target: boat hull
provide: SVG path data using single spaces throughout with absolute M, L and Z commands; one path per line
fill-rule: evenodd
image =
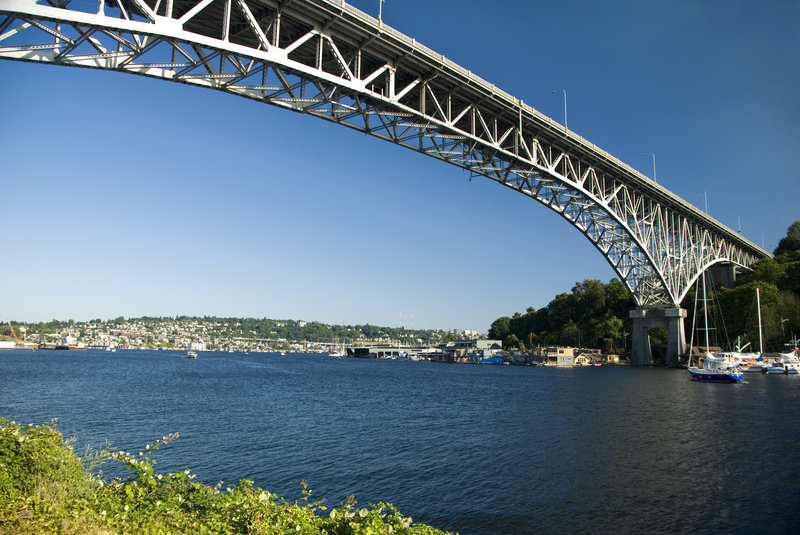
M 767 373 L 770 374 L 793 375 L 800 374 L 800 369 L 793 367 L 784 366 L 779 367 L 774 366 L 767 368 Z
M 742 372 L 727 372 L 698 369 L 688 369 L 691 375 L 691 379 L 695 381 L 706 382 L 731 383 L 736 383 L 741 381 L 743 377 Z

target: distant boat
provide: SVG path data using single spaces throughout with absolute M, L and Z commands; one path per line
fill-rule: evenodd
M 189 350 L 187 353 L 187 357 L 191 359 L 196 359 L 197 357 L 197 352 L 193 350 Z
M 766 373 L 771 374 L 796 375 L 800 373 L 800 351 L 796 347 L 791 351 L 786 353 L 782 353 L 780 359 L 775 361 L 766 369 Z
M 763 361 L 763 357 L 760 361 L 759 358 L 751 358 L 747 356 L 743 356 L 741 361 L 740 366 L 743 372 L 756 373 L 767 373 L 768 369 L 768 365 Z
M 796 375 L 800 373 L 800 361 L 795 357 L 790 358 L 785 358 L 774 362 L 766 369 L 766 373 L 771 374 Z
M 344 343 L 342 343 L 339 350 L 329 351 L 328 354 L 329 356 L 338 358 L 346 356 L 345 346 Z M 335 348 L 337 344 L 337 340 L 335 337 L 333 343 L 333 348 Z

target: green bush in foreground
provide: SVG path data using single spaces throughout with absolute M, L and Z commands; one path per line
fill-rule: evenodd
M 171 435 L 155 441 L 137 455 L 105 449 L 96 454 L 79 458 L 73 451 L 74 441 L 64 440 L 52 421 L 38 426 L 19 424 L 0 417 L 0 534 L 54 533 L 100 535 L 125 534 L 284 534 L 378 535 L 383 534 L 435 535 L 445 533 L 426 525 L 412 524 L 411 518 L 403 516 L 390 504 L 381 503 L 360 509 L 352 497 L 338 507 L 328 511 L 321 501 L 309 502 L 311 492 L 303 481 L 302 500 L 292 503 L 254 486 L 252 481 L 242 480 L 234 487 L 221 491 L 222 483 L 212 487 L 196 481 L 189 470 L 163 474 L 156 473 L 150 454 L 177 436 Z M 105 482 L 95 474 L 98 461 L 121 462 L 131 474 L 126 480 L 118 478 Z

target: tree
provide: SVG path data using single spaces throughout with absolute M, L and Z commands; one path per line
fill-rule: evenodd
M 753 268 L 752 272 L 745 274 L 742 278 L 742 282 L 761 281 L 770 283 L 777 286 L 784 275 L 786 266 L 773 258 L 763 258 L 757 262 Z
M 800 336 L 800 296 L 792 292 L 784 291 L 780 295 L 779 313 L 780 317 L 780 330 L 782 341 L 791 340 L 796 336 Z
M 528 337 L 529 342 L 528 346 L 531 350 L 534 346 L 536 341 L 537 343 L 538 341 L 538 337 L 534 332 L 530 331 L 529 330 Z
M 508 350 L 515 349 L 521 349 L 521 343 L 517 336 L 513 334 L 509 334 L 503 341 L 503 345 L 504 349 Z
M 724 325 L 730 338 L 726 342 L 732 346 L 738 337 L 742 345 L 750 341 L 752 350 L 759 350 L 756 288 L 760 292 L 762 319 L 762 329 L 766 334 L 767 317 L 772 317 L 777 312 L 778 290 L 773 284 L 761 281 L 753 281 L 735 287 L 731 289 L 721 289 L 715 297 L 723 314 Z M 777 323 L 775 328 L 779 329 Z
M 796 253 L 798 260 L 786 263 L 781 277 L 778 284 L 779 289 L 792 292 L 799 296 L 800 296 L 800 253 Z
M 500 317 L 493 322 L 490 328 L 488 335 L 490 339 L 499 340 L 504 340 L 506 336 L 510 333 L 510 324 L 511 318 L 507 317 Z
M 606 303 L 606 310 L 615 316 L 623 319 L 628 317 L 631 310 L 635 307 L 635 303 L 624 283 L 614 277 L 605 287 Z
M 575 295 L 578 305 L 579 312 L 583 316 L 588 316 L 604 309 L 606 304 L 606 299 L 605 287 L 599 280 L 593 279 L 587 279 L 580 283 L 576 283 L 572 290 L 573 295 Z
M 529 345 L 533 346 L 534 342 L 543 345 L 570 345 L 575 346 L 592 343 L 595 325 L 607 317 L 619 319 L 613 324 L 624 326 L 623 318 L 627 318 L 634 304 L 625 285 L 617 279 L 613 279 L 606 285 L 597 280 L 589 279 L 574 284 L 571 292 L 556 295 L 547 306 L 537 310 L 529 306 L 523 315 L 516 313 L 511 317 L 501 317 L 493 322 L 489 332 L 491 338 L 503 340 L 512 333 L 519 340 L 529 340 Z M 612 335 L 615 341 L 621 335 Z
M 800 250 L 800 219 L 790 225 L 787 231 L 787 236 L 781 239 L 777 247 L 774 251 L 774 255 L 777 256 Z
M 577 316 L 577 300 L 575 294 L 569 294 L 563 293 L 556 296 L 547 306 L 547 322 L 546 329 L 552 332 L 556 332 L 561 329 L 564 324 L 571 320 L 574 320 Z
M 536 333 L 539 329 L 537 325 L 543 316 L 537 313 L 533 307 L 528 307 L 525 315 L 516 315 L 510 320 L 509 327 L 510 332 L 516 335 L 521 340 L 532 339 L 531 335 Z
M 608 351 L 613 350 L 615 340 L 619 340 L 622 338 L 623 320 L 619 318 L 609 314 L 600 321 L 595 324 L 593 329 L 593 333 L 596 345 L 600 345 L 604 350 Z
M 558 339 L 559 344 L 571 346 L 579 346 L 581 342 L 581 334 L 577 324 L 572 320 L 571 320 L 565 324 L 559 332 Z

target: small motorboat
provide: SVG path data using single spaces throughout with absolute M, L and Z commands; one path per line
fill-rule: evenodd
M 800 374 L 800 362 L 795 358 L 785 358 L 774 362 L 766 369 L 766 373 L 771 374 L 794 375 Z

